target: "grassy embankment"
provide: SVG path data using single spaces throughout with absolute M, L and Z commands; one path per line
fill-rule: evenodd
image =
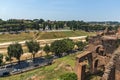
M 92 32 L 78 31 L 62 31 L 60 32 L 39 32 L 37 36 L 38 41 L 39 40 L 44 39 L 52 39 L 59 38 L 70 37 L 85 36 L 89 35 L 93 35 L 96 34 Z M 31 32 L 30 33 L 26 33 L 16 34 L 0 34 L 0 43 L 7 42 L 8 42 L 11 41 L 9 42 L 20 41 L 33 39 L 34 35 L 35 34 L 37 33 Z M 1 47 L 0 49 L 0 53 L 4 55 L 7 55 L 7 47 Z M 28 50 L 25 45 L 24 47 L 23 45 L 24 53 L 28 52 Z M 21 60 L 25 60 L 23 58 L 25 57 L 21 58 Z M 29 58 L 28 56 L 27 58 Z
M 0 79 L 1 80 L 57 80 L 59 77 L 61 75 L 68 72 L 74 72 L 75 60 L 75 56 L 81 53 L 80 51 L 79 53 L 66 56 L 62 58 L 56 59 L 52 65 L 43 67 L 30 71 L 20 74 L 7 77 L 1 78 Z M 93 75 L 95 76 L 90 76 L 89 79 L 92 80 L 99 80 L 99 76 L 97 76 Z
M 96 33 L 81 31 L 64 31 L 60 32 L 39 32 L 39 34 L 37 36 L 38 40 L 45 39 L 52 39 L 59 38 L 70 37 L 85 36 L 89 35 L 93 35 Z M 16 41 L 20 41 L 33 39 L 34 35 L 34 32 L 29 32 L 31 33 L 27 33 L 15 34 L 0 34 L 0 43 L 5 42 L 11 42 L 12 40 L 12 42 Z
M 69 72 L 73 72 L 74 67 L 75 63 L 75 56 L 77 55 L 70 55 L 62 58 L 60 58 L 54 61 L 56 62 L 52 64 L 53 65 L 47 66 L 40 68 L 27 72 L 20 74 L 7 77 L 1 78 L 0 79 L 1 80 L 26 80 L 31 77 L 34 77 L 39 80 L 57 80 L 58 77 L 63 74 Z M 69 65 L 69 68 L 73 68 L 71 69 L 67 69 L 67 67 L 65 66 Z
M 28 80 L 26 79 L 31 80 L 28 78 L 35 78 L 39 80 L 57 80 L 59 77 L 61 75 L 68 72 L 74 72 L 75 60 L 75 58 L 76 54 L 71 54 L 73 55 L 66 56 L 62 58 L 60 58 L 54 61 L 56 62 L 52 64 L 53 65 L 43 67 L 27 72 L 20 74 L 7 77 L 1 78 L 0 79 L 1 80 Z M 39 39 L 52 39 L 56 38 L 69 37 L 84 36 L 89 35 L 94 35 L 94 33 L 90 33 L 82 31 L 66 31 L 64 32 L 40 32 L 39 35 Z M 9 35 L 11 34 L 0 35 L 0 42 L 15 41 L 19 41 L 31 39 L 33 38 L 34 33 L 24 33 L 20 34 L 16 35 L 17 34 Z M 97 80 L 96 79 L 96 76 L 92 78 L 95 78 L 95 79 L 91 79 L 93 80 Z

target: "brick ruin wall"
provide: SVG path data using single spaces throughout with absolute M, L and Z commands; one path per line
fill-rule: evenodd
M 91 64 L 93 68 L 91 68 L 93 71 L 94 73 L 96 70 L 95 68 L 96 64 L 96 60 L 98 64 L 96 65 L 99 66 L 104 65 L 104 73 L 100 80 L 120 80 L 120 76 L 119 78 L 120 72 L 120 62 L 119 64 L 120 58 L 120 51 L 119 53 L 120 48 L 118 48 L 118 37 L 114 34 L 115 35 L 108 34 L 106 35 L 99 35 L 91 37 L 90 37 L 89 41 L 89 45 L 88 46 L 85 50 L 86 52 L 86 50 L 90 52 L 89 53 L 86 55 L 84 55 L 84 56 L 88 57 L 87 55 L 91 54 L 92 52 L 92 60 Z M 86 77 L 81 73 L 85 73 L 81 71 L 85 71 L 85 64 L 82 65 L 82 62 L 78 61 L 79 60 L 80 60 L 83 55 L 80 55 L 81 56 L 77 57 L 77 63 L 76 68 L 80 71 L 77 71 L 77 74 L 79 78 L 78 80 L 86 80 L 82 77 Z M 99 60 L 99 64 L 98 62 L 97 60 Z M 117 73 L 117 77 L 116 75 Z
M 113 53 L 112 57 L 109 62 L 106 66 L 104 73 L 101 79 L 102 80 L 120 80 L 120 75 L 119 77 L 120 73 L 120 62 L 119 64 L 120 58 L 120 47 Z

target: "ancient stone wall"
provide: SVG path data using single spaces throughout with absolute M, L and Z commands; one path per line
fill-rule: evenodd
M 111 54 L 117 49 L 118 45 L 116 44 L 118 44 L 117 37 L 115 36 L 103 36 L 102 39 L 102 45 L 104 46 L 105 52 L 105 53 L 110 54 Z
M 104 73 L 101 79 L 101 80 L 119 80 L 120 79 L 120 77 L 119 79 L 116 77 L 119 77 L 119 76 L 115 77 L 116 72 L 114 71 L 120 70 L 120 65 L 118 64 L 120 64 L 118 60 L 120 60 L 119 57 L 120 59 L 120 47 L 113 53 L 112 57 L 109 62 L 106 66 Z
M 99 66 L 99 68 L 103 68 L 104 73 L 101 79 L 102 80 L 117 80 L 115 75 L 116 73 L 116 68 L 120 70 L 120 63 L 119 64 L 119 65 L 115 62 L 119 62 L 119 61 L 116 60 L 120 60 L 120 55 L 118 58 L 118 52 L 115 52 L 119 50 L 115 50 L 118 48 L 118 37 L 116 35 L 112 35 L 115 33 L 113 32 L 106 33 L 109 31 L 105 31 L 107 32 L 103 34 L 105 35 L 99 35 L 91 37 L 90 37 L 89 41 L 89 45 L 88 46 L 85 50 L 84 52 L 77 56 L 76 61 L 77 61 L 76 64 L 76 72 L 78 76 L 78 80 L 85 80 L 85 71 L 86 67 L 84 66 L 87 64 L 83 64 L 84 60 L 85 62 L 87 58 L 88 62 L 88 63 L 90 67 L 90 72 L 92 73 L 96 73 L 98 68 Z M 120 78 L 118 79 L 119 80 L 120 80 Z
M 101 79 L 102 80 L 115 80 L 115 66 L 113 61 L 110 61 L 105 68 L 104 74 L 103 75 Z

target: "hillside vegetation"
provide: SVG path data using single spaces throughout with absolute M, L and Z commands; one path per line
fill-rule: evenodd
M 30 80 L 34 78 L 36 78 L 38 80 L 56 80 L 60 77 L 59 76 L 65 73 L 71 72 L 75 72 L 72 70 L 74 70 L 75 62 L 75 58 L 76 54 L 71 54 L 73 55 L 66 56 L 55 60 L 53 64 L 49 66 L 47 66 L 40 68 L 27 72 L 20 74 L 7 77 L 1 78 L 0 79 L 1 80 Z
M 90 35 L 94 35 L 94 33 L 92 32 L 78 31 L 63 31 L 61 32 L 41 32 L 37 33 L 38 35 L 37 36 L 34 34 L 37 34 L 33 32 L 27 33 L 23 33 L 25 32 L 18 34 L 0 34 L 0 42 L 4 42 L 15 41 L 20 41 L 33 39 L 34 37 L 38 39 L 38 40 L 43 39 L 52 39 L 59 38 L 70 37 L 85 36 Z
M 0 80 L 55 80 L 59 79 L 59 78 L 62 74 L 74 72 L 75 63 L 76 59 L 76 55 L 81 54 L 81 52 L 77 52 L 76 54 L 72 54 L 58 59 L 54 60 L 54 63 L 51 65 L 42 67 L 34 70 L 23 73 L 16 75 L 6 77 L 0 78 Z M 91 75 L 89 76 L 88 76 L 87 80 L 99 80 L 100 78 L 100 76 L 98 75 Z

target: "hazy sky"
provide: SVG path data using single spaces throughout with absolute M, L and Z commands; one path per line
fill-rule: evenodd
M 4 19 L 17 18 L 23 19 L 23 18 L 27 19 L 42 18 L 48 20 L 46 19 L 55 20 L 76 20 L 93 21 L 107 21 L 105 20 L 112 21 L 120 21 L 120 0 L 0 0 L 0 18 Z

